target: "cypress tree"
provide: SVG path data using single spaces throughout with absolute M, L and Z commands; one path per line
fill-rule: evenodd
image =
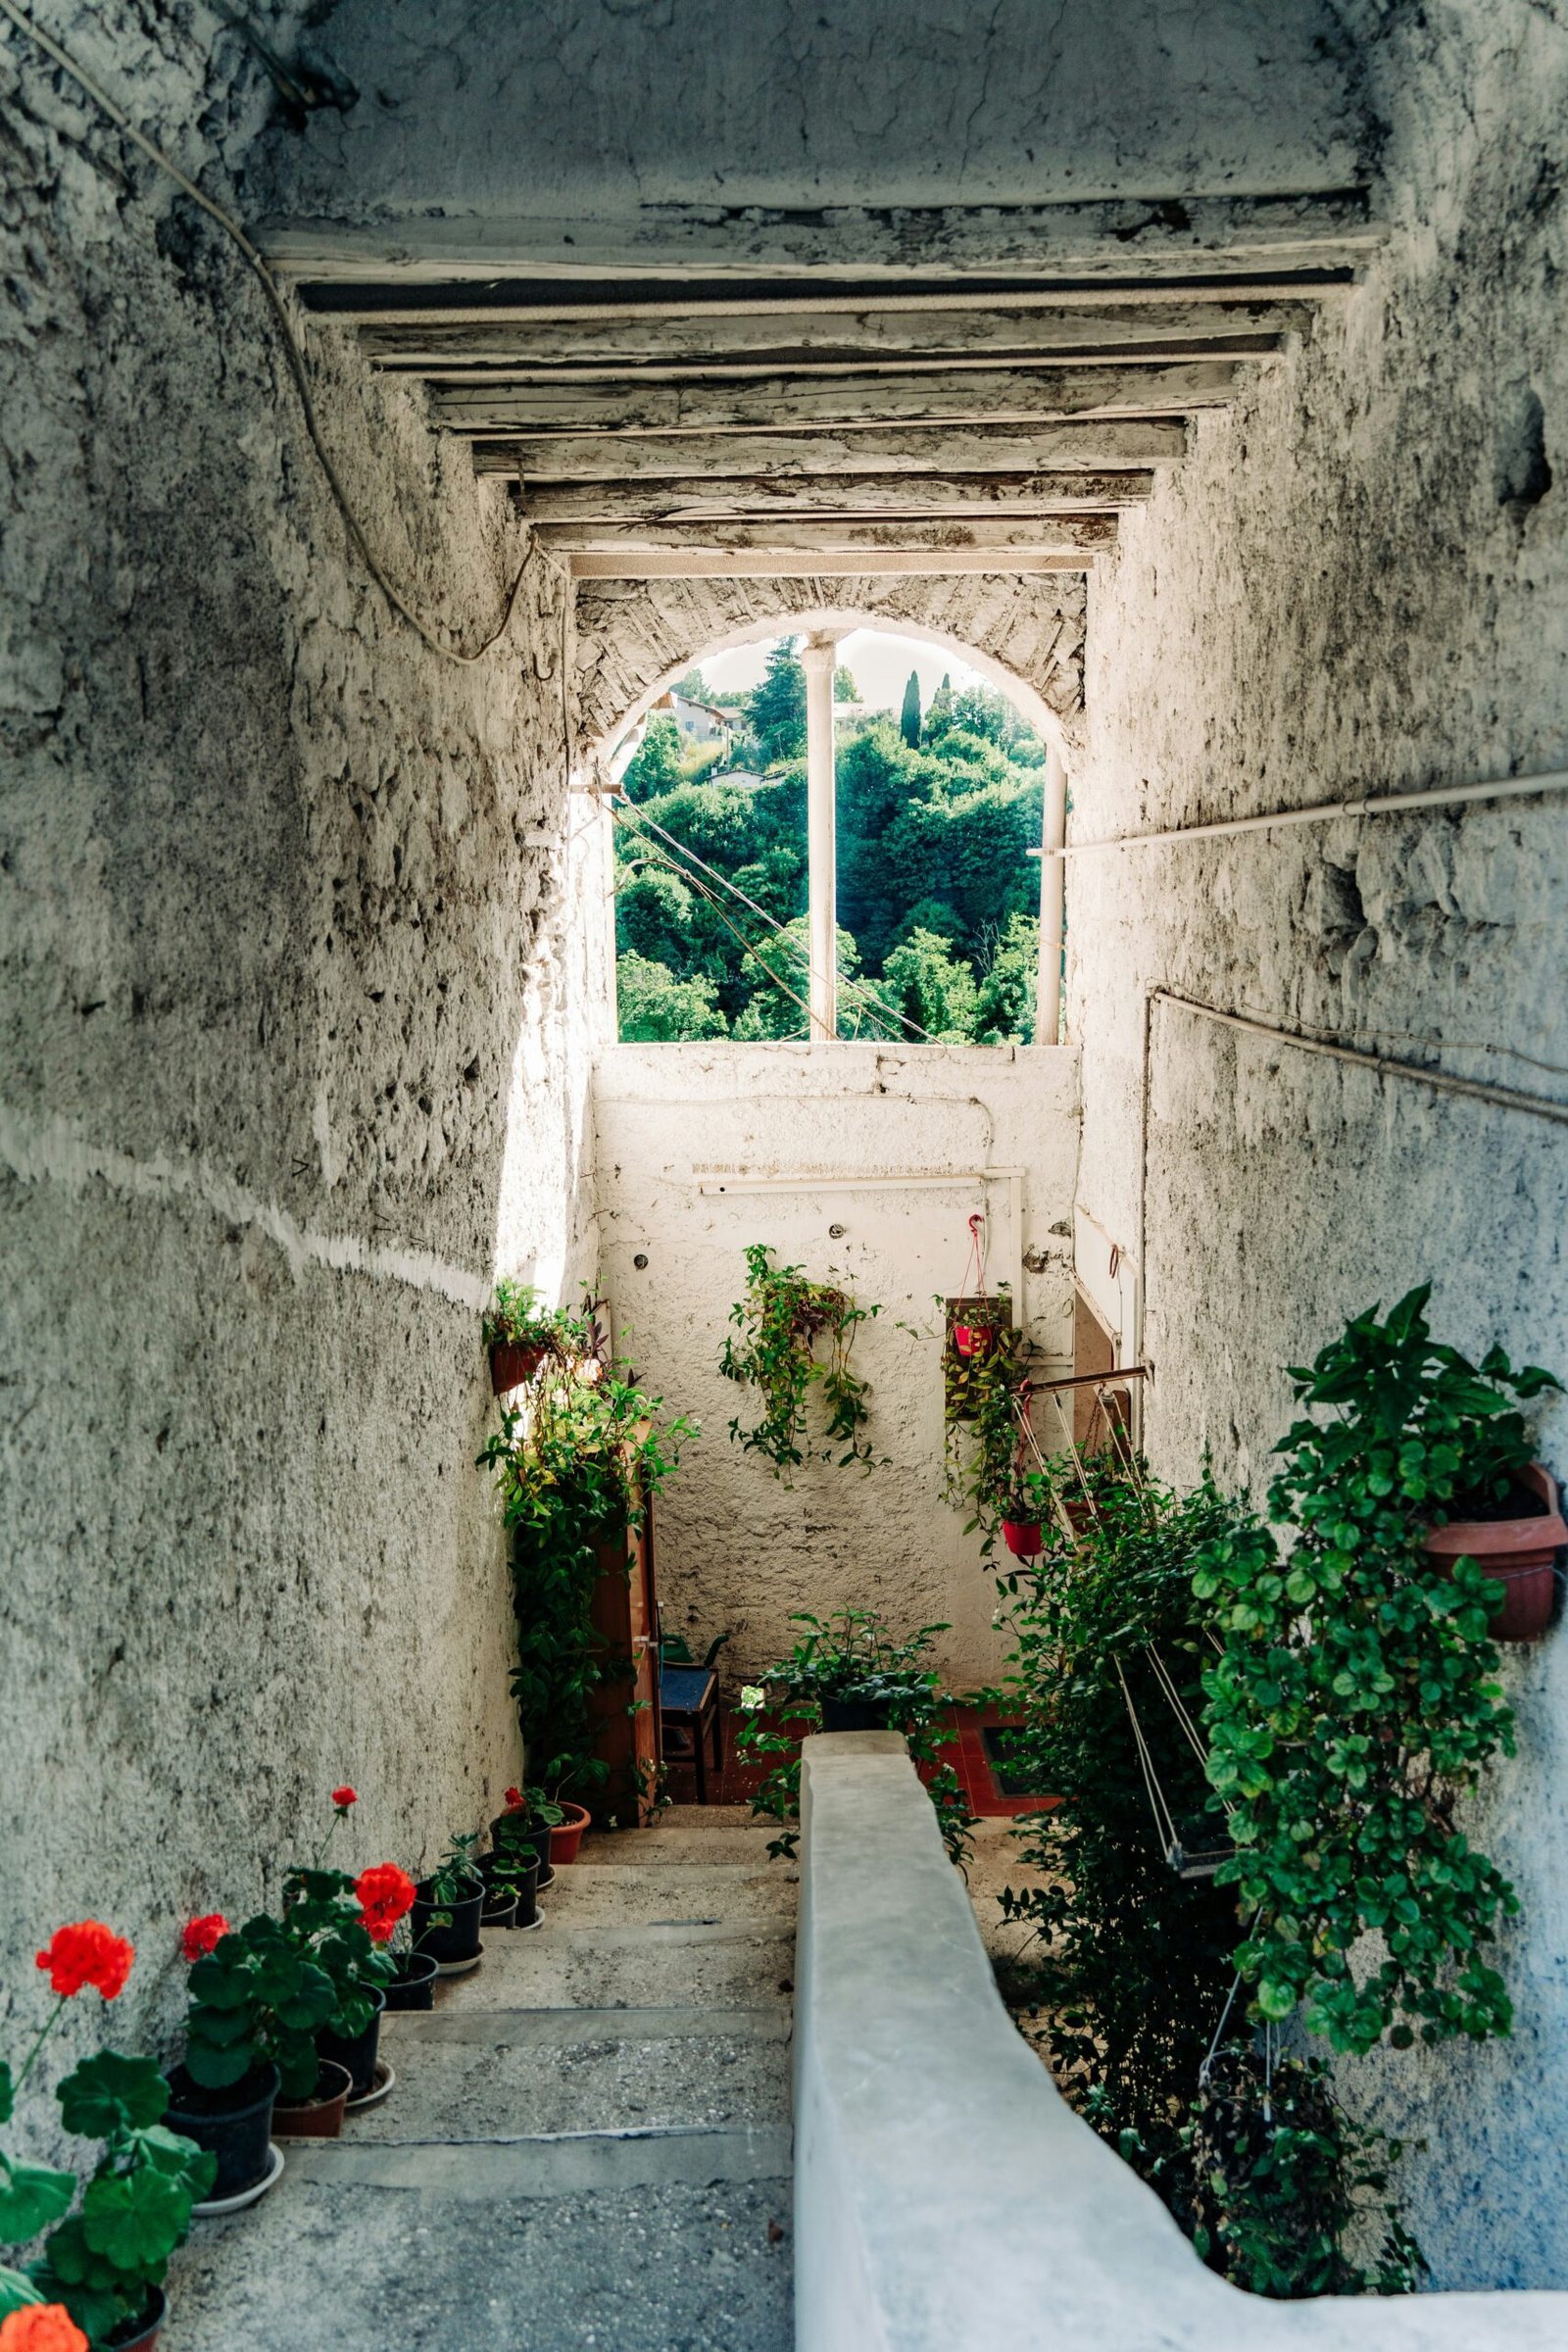
M 918 673 L 911 669 L 905 689 L 900 722 L 903 739 L 909 748 L 918 750 L 921 738 L 921 714 Z

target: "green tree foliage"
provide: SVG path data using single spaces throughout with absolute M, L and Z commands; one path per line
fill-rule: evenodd
M 663 962 L 651 960 L 635 953 L 624 953 L 618 962 L 619 1034 L 626 1042 L 674 1042 L 725 1035 L 728 1025 L 722 1011 L 716 1006 L 716 983 L 700 972 L 682 980 Z
M 806 742 L 806 686 L 804 669 L 795 653 L 795 639 L 785 639 L 770 651 L 762 678 L 748 700 L 748 717 L 762 768 L 802 756 Z
M 849 669 L 841 664 L 836 666 L 834 676 L 834 700 L 843 703 L 857 703 L 859 698 L 857 683 Z
M 675 718 L 667 712 L 656 711 L 649 718 L 642 743 L 625 769 L 621 787 L 630 800 L 642 802 L 673 789 L 681 780 L 681 745 Z
M 1001 697 L 976 689 L 956 698 L 948 687 L 948 722 L 934 740 L 912 749 L 888 716 L 861 723 L 841 739 L 838 760 L 838 893 L 841 1035 L 914 1036 L 908 1020 L 938 1035 L 996 1043 L 1031 1037 L 1038 868 L 1024 854 L 1040 840 L 1041 786 L 1036 740 Z M 807 1017 L 763 972 L 763 960 L 805 997 L 806 762 L 767 747 L 804 739 L 804 676 L 789 645 L 782 645 L 751 701 L 754 734 L 727 764 L 752 767 L 756 781 L 714 783 L 700 771 L 710 754 L 676 756 L 668 718 L 656 713 L 636 782 L 656 781 L 617 824 L 619 952 L 662 967 L 675 983 L 704 978 L 714 992 L 681 1000 L 644 973 L 622 990 L 623 1013 L 657 988 L 659 1005 L 638 1035 L 715 1035 L 714 1011 L 738 1038 L 804 1037 Z M 744 893 L 750 908 L 683 858 L 653 823 Z M 667 1029 L 685 1003 L 700 1025 L 687 1032 Z M 799 924 L 798 943 L 780 942 L 770 924 Z M 951 723 L 960 704 L 966 724 Z
M 921 710 L 918 673 L 911 670 L 904 691 L 900 726 L 904 741 L 911 749 L 918 749 L 921 741 Z

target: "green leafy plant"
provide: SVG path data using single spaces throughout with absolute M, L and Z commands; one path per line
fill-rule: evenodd
M 1076 1540 L 1054 1534 L 1040 1562 L 1009 1574 L 1015 1646 L 1004 1695 L 1023 1720 L 1006 1742 L 1028 1785 L 1060 1800 L 1019 1826 L 1036 1884 L 1003 1895 L 1004 1914 L 1037 1932 L 1005 1975 L 1005 1990 L 1045 2049 L 1062 2094 L 1162 2196 L 1210 2265 L 1237 2283 L 1277 2296 L 1391 2290 L 1407 2285 L 1415 2253 L 1391 2205 L 1375 2206 L 1398 2150 L 1343 2114 L 1316 2068 L 1255 2057 L 1245 2043 L 1220 2038 L 1239 1932 L 1234 1895 L 1213 1877 L 1224 1825 L 1213 1820 L 1195 1723 L 1202 1707 L 1202 1660 L 1212 1654 L 1206 1612 L 1192 1592 L 1193 1551 L 1221 1544 L 1247 1517 L 1206 1480 L 1187 1494 L 1160 1485 L 1129 1451 L 1113 1447 L 1084 1458 Z M 1381 2223 L 1380 2250 L 1364 2269 L 1347 2249 L 1368 2221 Z
M 921 1627 L 907 1637 L 896 1637 L 875 1612 L 848 1608 L 825 1620 L 805 1612 L 793 1613 L 790 1622 L 808 1629 L 789 1657 L 770 1667 L 747 1694 L 736 1745 L 742 1757 L 771 1765 L 752 1803 L 754 1814 L 784 1825 L 767 1849 L 772 1856 L 793 1856 L 799 1839 L 800 1740 L 821 1728 L 823 1700 L 858 1702 L 886 1708 L 888 1728 L 902 1734 L 931 1796 L 950 1854 L 960 1861 L 967 1849 L 970 1816 L 954 1768 L 939 1761 L 948 1737 L 938 1718 L 950 1700 L 928 1656 L 936 1636 L 950 1629 L 945 1623 Z
M 1429 1337 L 1425 1289 L 1410 1293 L 1385 1320 L 1372 1308 L 1293 1378 L 1298 1402 L 1331 1409 L 1329 1420 L 1298 1419 L 1280 1445 L 1285 1463 L 1269 1490 L 1270 1518 L 1295 1530 L 1287 1554 L 1256 1521 L 1228 1530 L 1198 1558 L 1194 1592 L 1217 1611 L 1224 1650 L 1205 1676 L 1211 1784 L 1230 1811 L 1237 1855 L 1223 1868 L 1251 1923 L 1237 1960 L 1262 2019 L 1282 2019 L 1303 2003 L 1305 2026 L 1340 2050 L 1366 2052 L 1386 2034 L 1395 2045 L 1508 2033 L 1512 2010 L 1501 1976 L 1486 1957 L 1500 1918 L 1518 1911 L 1514 1888 L 1458 1826 L 1457 1807 L 1495 1752 L 1513 1753 L 1513 1728 L 1487 1627 L 1501 1594 L 1472 1560 L 1446 1568 L 1423 1553 L 1422 1534 L 1434 1519 L 1503 1503 L 1530 1444 L 1514 1402 L 1558 1384 L 1535 1367 L 1516 1375 L 1496 1349 L 1478 1368 Z
M 553 1800 L 603 1785 L 609 1768 L 595 1755 L 590 1700 L 606 1681 L 632 1681 L 632 1660 L 612 1654 L 591 1621 L 594 1590 L 607 1568 L 602 1554 L 643 1522 L 647 1499 L 671 1476 L 696 1424 L 683 1416 L 661 1424 L 661 1399 L 644 1394 L 626 1368 L 588 1358 L 562 1369 L 533 1393 L 528 1412 L 511 1408 L 477 1459 L 494 1477 L 511 1536 L 514 1599 L 520 1647 L 512 1683 L 530 1767 Z
M 1026 1468 L 1024 1427 L 1029 1392 L 1026 1370 L 1027 1348 L 1023 1335 L 1002 1324 L 1000 1305 L 995 1323 L 980 1327 L 989 1336 L 967 1355 L 960 1353 L 953 1339 L 955 1314 L 949 1309 L 944 1363 L 945 1408 L 944 1492 L 949 1503 L 967 1512 L 964 1534 L 980 1533 L 982 1558 L 993 1559 L 1003 1519 L 1023 1515 L 1006 1508 Z
M 747 1289 L 729 1315 L 740 1336 L 726 1338 L 719 1365 L 724 1376 L 760 1390 L 763 1405 L 762 1418 L 748 1431 L 738 1415 L 729 1425 L 730 1440 L 763 1455 L 783 1480 L 808 1456 L 870 1469 L 875 1458 L 865 1434 L 867 1385 L 850 1370 L 849 1359 L 857 1328 L 879 1313 L 878 1306 L 862 1307 L 841 1286 L 809 1280 L 800 1266 L 774 1266 L 771 1247 L 758 1244 L 746 1248 Z M 808 1400 L 815 1393 L 826 1414 L 821 1444 L 812 1446 L 808 1438 Z
M 48 2232 L 41 2257 L 28 2268 L 33 2286 L 48 2300 L 61 2303 L 95 2345 L 143 2317 L 154 2289 L 163 2285 L 170 2257 L 187 2233 L 194 2205 L 209 2194 L 216 2177 L 217 2159 L 162 2125 L 172 2094 L 155 2061 L 106 2051 L 80 2062 L 56 2090 L 67 2132 L 105 2143 L 77 2207 Z
M 587 1353 L 593 1342 L 591 1316 L 543 1306 L 539 1292 L 532 1286 L 505 1278 L 497 1282 L 494 1298 L 482 1321 L 482 1337 L 486 1348 L 500 1345 L 540 1346 L 550 1353 L 565 1357 Z

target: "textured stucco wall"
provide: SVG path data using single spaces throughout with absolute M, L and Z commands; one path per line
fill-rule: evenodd
M 1560 8 L 1382 12 L 1364 52 L 1364 92 L 1383 121 L 1389 245 L 1363 286 L 1229 417 L 1200 420 L 1194 454 L 1124 532 L 1090 595 L 1086 750 L 1072 779 L 1077 841 L 1326 799 L 1565 765 L 1568 737 L 1568 363 L 1556 291 L 1568 263 L 1562 185 L 1568 107 L 1568 19 Z M 1561 1128 L 1352 1071 L 1156 1008 L 1152 1025 L 1146 1279 L 1150 1446 L 1160 1469 L 1187 1478 L 1211 1446 L 1219 1474 L 1262 1488 L 1290 1404 L 1280 1367 L 1309 1355 L 1351 1311 L 1430 1278 L 1439 1330 L 1476 1352 L 1492 1341 L 1568 1373 L 1567 1141 Z M 1070 1030 L 1084 1054 L 1083 1204 L 1135 1255 L 1139 1250 L 1145 996 L 1152 986 L 1517 1088 L 1568 1099 L 1562 946 L 1568 837 L 1561 799 L 1318 827 L 1069 865 Z M 1473 1828 L 1517 1880 L 1525 1911 L 1504 1951 L 1521 2020 L 1512 2044 L 1430 2060 L 1393 2055 L 1360 2075 L 1388 2117 L 1427 2142 L 1406 2168 L 1414 2222 L 1442 2283 L 1568 2283 L 1568 2239 L 1554 2155 L 1568 2122 L 1568 1879 L 1559 1825 L 1568 1702 L 1568 1633 L 1506 1665 L 1521 1729 L 1520 1760 L 1499 1765 Z M 1545 1416 L 1544 1451 L 1568 1468 L 1568 1413 Z
M 702 1422 L 702 1433 L 659 1508 L 657 1560 L 664 1622 L 700 1654 L 718 1631 L 734 1629 L 723 1662 L 728 1680 L 746 1679 L 793 1645 L 790 1611 L 875 1606 L 896 1626 L 950 1621 L 939 1661 L 959 1688 L 996 1675 L 1003 1649 L 991 1624 L 997 1593 L 958 1514 L 942 1501 L 941 1313 L 933 1298 L 962 1290 L 972 1209 L 990 1211 L 988 1279 L 993 1286 L 1023 1260 L 1023 1320 L 1050 1358 L 1071 1357 L 1070 1214 L 1077 1151 L 1076 1056 L 1066 1049 L 720 1046 L 613 1046 L 599 1056 L 594 1086 L 605 1283 L 631 1354 L 651 1388 Z M 755 1394 L 719 1376 L 718 1361 L 751 1242 L 764 1242 L 816 1278 L 842 1272 L 858 1301 L 881 1310 L 856 1337 L 853 1367 L 871 1383 L 869 1435 L 883 1462 L 869 1472 L 808 1462 L 784 1488 L 764 1461 L 728 1439 L 729 1420 L 758 1418 Z M 898 1177 L 1009 1167 L 1024 1168 L 1017 1239 L 1005 1183 L 900 1189 Z M 706 1191 L 734 1176 L 800 1180 L 762 1191 Z M 834 1192 L 833 1176 L 889 1177 L 887 1189 Z
M 270 321 L 244 270 L 9 32 L 0 44 L 9 327 L 0 364 L 3 533 L 0 1200 L 6 1272 L 0 1399 L 5 1533 L 0 1630 L 0 2038 L 12 2042 L 37 2009 L 31 1952 L 58 1920 L 98 1914 L 143 1947 L 116 2030 L 132 2040 L 172 2011 L 176 1924 L 193 1907 L 246 1913 L 314 1836 L 330 1786 L 349 1777 L 364 1798 L 346 1855 L 420 1858 L 447 1830 L 477 1825 L 518 1762 L 507 1679 L 512 1627 L 499 1532 L 472 1459 L 491 1412 L 477 1315 L 497 1265 L 565 1289 L 594 1270 L 585 1079 L 604 968 L 602 818 L 565 789 L 570 646 L 565 583 L 536 559 L 505 652 L 471 670 L 435 660 L 367 582 L 303 439 Z M 417 405 L 317 331 L 311 345 L 323 424 L 369 535 L 415 600 L 469 639 L 490 625 L 527 544 L 507 504 L 429 440 Z M 211 75 L 191 28 L 126 5 L 51 17 L 185 162 L 223 188 L 260 108 L 225 37 Z

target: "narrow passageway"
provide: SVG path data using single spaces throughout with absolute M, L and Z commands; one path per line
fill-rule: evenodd
M 290 2141 L 279 2187 L 251 2213 L 201 2226 L 181 2256 L 178 2282 L 181 2352 L 228 2352 L 241 2343 L 358 2352 L 439 2346 L 450 2352 L 557 2352 L 593 2345 L 627 2352 L 783 2352 L 792 2342 L 790 2044 L 797 1883 L 793 1868 L 766 1856 L 767 1832 L 742 1806 L 675 1807 L 651 1831 L 589 1838 L 579 1864 L 558 1869 L 537 1931 L 489 1934 L 480 1969 L 441 1984 L 433 2013 L 388 2017 L 381 2045 L 397 2076 L 390 2099 L 350 2121 L 339 2142 Z

